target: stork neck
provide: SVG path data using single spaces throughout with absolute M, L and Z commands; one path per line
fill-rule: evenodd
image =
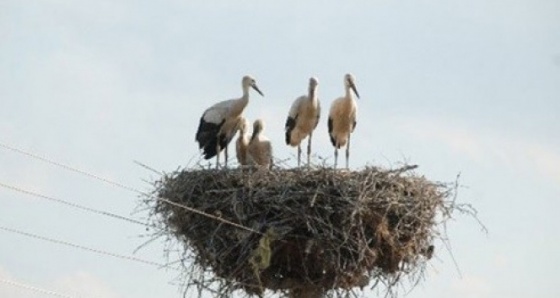
M 346 86 L 345 91 L 345 98 L 348 100 L 353 100 L 353 94 L 351 88 L 348 86 Z
M 260 134 L 260 130 L 255 130 L 252 135 L 250 139 L 252 140 L 256 139 L 259 135 Z
M 309 89 L 308 97 L 310 101 L 310 102 L 315 103 L 317 102 L 317 90 L 316 88 L 314 89 Z
M 244 85 L 243 90 L 243 94 L 241 98 L 238 100 L 244 103 L 246 105 L 248 103 L 249 97 L 249 87 L 245 87 Z
M 262 126 L 258 125 L 259 126 L 255 126 L 253 130 L 252 137 L 251 135 L 251 140 L 253 140 L 259 137 L 260 133 L 262 132 L 263 128 Z
M 247 97 L 249 96 L 250 86 L 242 86 L 243 93 L 243 97 Z
M 232 109 L 232 114 L 235 115 L 240 115 L 243 111 L 247 105 L 249 100 L 249 96 L 248 93 L 246 94 L 244 94 L 241 98 L 237 99 L 235 104 Z

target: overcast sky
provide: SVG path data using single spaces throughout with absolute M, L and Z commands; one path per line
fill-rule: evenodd
M 343 74 L 353 72 L 360 93 L 358 123 L 352 142 L 351 168 L 359 168 L 367 164 L 390 166 L 406 161 L 420 165 L 418 172 L 433 180 L 451 181 L 461 172 L 459 201 L 473 204 L 489 231 L 486 235 L 474 219 L 460 216 L 448 225 L 448 234 L 460 274 L 446 248 L 439 242 L 424 281 L 406 297 L 560 297 L 558 282 L 559 253 L 560 163 L 560 2 L 551 0 L 391 1 L 214 1 L 46 1 L 0 0 L 0 142 L 48 157 L 141 190 L 151 190 L 146 181 L 156 176 L 132 162 L 136 159 L 162 171 L 171 171 L 199 157 L 194 136 L 202 111 L 213 102 L 241 96 L 240 77 L 252 73 L 266 97 L 253 93 L 245 113 L 249 119 L 264 118 L 278 158 L 293 158 L 296 151 L 283 144 L 283 124 L 292 101 L 306 91 L 309 76 L 319 77 L 319 94 L 324 114 L 333 99 L 343 95 Z M 182 297 L 175 280 L 176 272 L 57 245 L 0 230 L 0 278 L 77 296 L 119 298 Z M 62 206 L 0 187 L 0 225 L 127 256 L 145 241 L 143 227 Z M 0 148 L 0 183 L 13 185 L 54 197 L 143 220 L 146 213 L 133 213 L 139 201 L 136 194 Z M 316 153 L 332 161 L 332 149 L 327 137 L 326 113 L 322 116 L 314 142 Z M 165 262 L 162 242 L 154 242 L 134 256 L 159 263 Z M 0 297 L 50 297 L 0 282 Z

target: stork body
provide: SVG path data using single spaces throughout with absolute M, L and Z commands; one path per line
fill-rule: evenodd
M 254 122 L 253 128 L 253 132 L 248 146 L 248 152 L 249 160 L 250 164 L 255 165 L 265 168 L 270 168 L 273 163 L 272 146 L 270 141 L 263 133 L 264 127 L 264 123 L 260 118 Z
M 243 119 L 239 128 L 239 133 L 238 138 L 236 142 L 236 155 L 238 162 L 240 166 L 244 166 L 248 165 L 248 155 L 247 151 L 249 143 L 249 137 L 247 133 L 248 128 L 249 124 L 247 120 Z
M 236 99 L 232 99 L 220 102 L 212 106 L 205 111 L 200 119 L 200 123 L 195 138 L 199 145 L 199 147 L 202 151 L 205 159 L 209 159 L 216 156 L 216 167 L 219 167 L 219 155 L 221 151 L 225 149 L 225 165 L 227 166 L 228 153 L 227 152 L 227 146 L 234 136 L 243 120 L 242 114 L 249 101 L 249 89 L 253 87 L 259 94 L 264 95 L 257 86 L 255 80 L 250 76 L 244 76 L 242 80 L 242 85 L 243 93 L 242 97 Z
M 298 146 L 298 167 L 301 162 L 301 142 L 308 136 L 307 157 L 307 164 L 309 167 L 310 161 L 312 136 L 313 132 L 317 126 L 320 118 L 320 103 L 317 95 L 318 79 L 312 76 L 309 81 L 308 95 L 304 95 L 297 98 L 293 103 L 291 107 L 286 121 L 285 130 L 285 138 L 286 144 L 294 147 Z
M 359 94 L 355 86 L 355 81 L 354 76 L 350 74 L 346 74 L 344 78 L 345 92 L 345 96 L 338 98 L 334 100 L 329 111 L 328 128 L 330 139 L 334 147 L 335 162 L 334 167 L 337 168 L 338 150 L 339 148 L 346 146 L 346 168 L 348 168 L 349 164 L 350 137 L 356 126 L 357 103 L 353 96 L 352 91 L 359 99 Z

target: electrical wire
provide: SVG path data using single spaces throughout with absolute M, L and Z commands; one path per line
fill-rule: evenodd
M 76 297 L 54 291 L 41 288 L 26 284 L 18 282 L 11 280 L 0 278 L 0 283 L 3 283 L 11 286 L 20 288 L 39 293 L 57 297 L 66 298 L 74 298 Z
M 109 217 L 121 220 L 140 225 L 149 227 L 156 228 L 155 226 L 133 219 L 123 216 L 119 215 L 109 212 L 88 207 L 67 201 L 60 199 L 41 194 L 36 192 L 24 189 L 16 186 L 10 185 L 0 182 L 0 187 L 1 187 L 25 194 L 31 196 L 43 199 L 77 209 Z
M 152 196 L 132 187 L 127 186 L 121 183 L 113 181 L 98 175 L 90 173 L 85 171 L 53 160 L 18 148 L 0 142 L 0 147 L 26 156 L 38 160 L 42 161 L 85 176 L 107 183 L 113 186 L 143 195 L 166 203 L 206 217 L 250 232 L 262 235 L 262 233 L 256 230 L 234 222 L 215 216 L 185 205 L 177 203 L 168 199 L 159 197 Z
M 121 183 L 110 180 L 107 178 L 87 172 L 83 170 L 58 162 L 40 155 L 29 152 L 0 142 L 0 147 L 4 148 L 13 152 L 15 152 L 29 157 L 64 169 L 98 180 L 123 189 L 145 195 L 145 193 L 134 188 L 125 185 Z
M 158 263 L 130 256 L 121 255 L 81 245 L 75 244 L 71 242 L 67 241 L 50 238 L 26 232 L 16 229 L 0 226 L 0 230 L 24 236 L 35 239 L 66 246 L 82 250 L 91 252 L 102 255 L 121 259 L 140 263 L 157 267 L 162 268 L 168 267 L 168 265 Z

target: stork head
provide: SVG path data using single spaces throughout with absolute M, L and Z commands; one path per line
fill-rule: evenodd
M 243 77 L 242 82 L 243 90 L 249 90 L 249 88 L 253 88 L 256 91 L 262 96 L 264 96 L 264 95 L 260 90 L 256 84 L 256 83 L 255 79 L 251 76 L 249 75 L 247 75 Z
M 312 77 L 309 79 L 309 83 L 310 89 L 313 88 L 315 88 L 319 83 L 318 78 L 316 77 Z
M 258 119 L 254 122 L 253 127 L 253 135 L 255 135 L 263 131 L 265 126 L 264 123 L 265 122 L 261 119 Z
M 319 83 L 317 78 L 315 77 L 311 77 L 309 80 L 309 98 L 312 99 L 314 98 L 317 87 Z
M 344 76 L 344 81 L 345 87 L 351 89 L 358 98 L 360 98 L 360 97 L 355 85 L 355 77 L 351 74 L 349 73 Z
M 239 122 L 238 124 L 238 128 L 240 132 L 241 135 L 244 135 L 247 130 L 249 126 L 249 122 L 246 118 L 242 117 Z

